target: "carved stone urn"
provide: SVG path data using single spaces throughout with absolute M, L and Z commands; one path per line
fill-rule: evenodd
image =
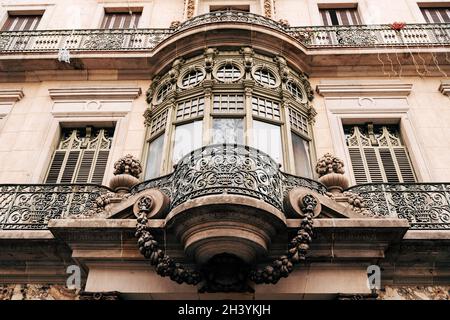
M 316 167 L 316 171 L 319 175 L 319 181 L 327 187 L 328 191 L 334 194 L 341 194 L 345 189 L 349 187 L 349 182 L 346 176 L 344 176 L 344 164 L 342 160 L 334 156 L 330 153 L 327 153 L 317 161 Z
M 138 178 L 141 172 L 142 172 L 142 168 L 139 160 L 131 155 L 128 154 L 117 161 L 114 165 L 114 176 L 109 183 L 109 187 L 117 193 L 125 193 L 129 192 L 131 188 L 139 182 Z

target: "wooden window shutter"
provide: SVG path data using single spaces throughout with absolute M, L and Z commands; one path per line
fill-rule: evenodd
M 21 31 L 36 30 L 37 27 L 41 19 L 42 15 L 9 15 L 7 19 L 2 28 L 2 31 Z
M 95 130 L 88 128 L 64 130 L 58 149 L 55 152 L 46 179 L 46 183 L 94 183 L 101 184 L 105 172 L 111 145 L 111 136 L 114 130 L 102 129 Z
M 355 180 L 357 184 L 366 183 L 410 183 L 416 181 L 414 173 L 406 148 L 400 141 L 398 127 L 377 126 L 375 131 L 373 125 L 367 126 L 368 130 L 363 126 L 344 126 L 347 138 L 347 145 L 352 166 Z
M 361 184 L 369 182 L 368 181 L 364 164 L 360 149 L 356 148 L 349 148 L 350 159 L 352 164 L 354 176 L 357 184 Z
M 109 150 L 101 150 L 103 151 L 99 151 L 94 168 L 94 169 L 91 181 L 92 183 L 101 184 L 104 174 L 106 167 L 109 154 Z

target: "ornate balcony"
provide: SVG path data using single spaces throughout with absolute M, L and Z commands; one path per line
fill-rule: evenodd
M 172 174 L 137 184 L 124 196 L 117 197 L 109 187 L 89 184 L 76 184 L 0 185 L 0 230 L 27 230 L 46 229 L 49 220 L 54 219 L 83 218 L 94 218 L 99 217 L 98 213 L 107 205 L 138 194 L 149 189 L 160 189 L 170 200 L 169 211 L 190 200 L 211 195 L 238 195 L 261 200 L 286 214 L 285 199 L 291 190 L 299 187 L 309 189 L 315 194 L 327 196 L 327 188 L 320 182 L 283 173 L 272 159 L 264 153 L 250 147 L 234 145 L 210 145 L 191 152 L 180 160 Z M 350 187 L 347 192 L 360 197 L 364 204 L 359 212 L 367 217 L 408 219 L 412 229 L 450 230 L 450 183 L 417 183 L 415 184 L 369 184 Z
M 350 191 L 361 196 L 365 204 L 365 209 L 363 213 L 373 217 L 407 219 L 411 225 L 410 229 L 425 230 L 450 230 L 450 184 L 446 183 L 416 183 L 414 184 L 368 184 L 356 186 L 349 188 Z
M 165 40 L 172 36 L 195 27 L 216 24 L 254 25 L 280 32 L 290 37 L 306 49 L 337 48 L 371 48 L 378 49 L 382 47 L 422 47 L 426 48 L 450 45 L 450 24 L 409 24 L 399 29 L 394 29 L 389 25 L 332 26 L 292 27 L 284 23 L 280 23 L 265 17 L 250 13 L 225 11 L 203 14 L 181 23 L 174 23 L 172 28 L 162 29 L 129 29 L 113 30 L 97 29 L 75 30 L 52 30 L 0 32 L 0 53 L 4 54 L 20 52 L 45 53 L 57 52 L 63 48 L 73 52 L 112 51 L 126 52 L 131 51 L 151 51 Z

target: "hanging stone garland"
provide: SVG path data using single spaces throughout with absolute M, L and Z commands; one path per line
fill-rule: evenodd
M 154 204 L 152 197 L 148 196 L 143 196 L 138 200 L 137 205 L 139 211 L 135 236 L 138 238 L 138 245 L 140 253 L 147 259 L 149 259 L 151 265 L 156 267 L 157 274 L 163 277 L 170 277 L 170 279 L 180 284 L 185 283 L 195 285 L 201 281 L 201 276 L 197 271 L 187 270 L 182 264 L 177 263 L 162 250 L 159 247 L 159 243 L 155 239 L 147 225 L 149 216 L 153 210 Z
M 282 278 L 286 278 L 293 270 L 294 265 L 299 263 L 305 260 L 313 235 L 313 218 L 315 214 L 318 203 L 317 199 L 312 194 L 307 194 L 298 201 L 303 215 L 297 235 L 290 241 L 288 250 L 286 255 L 281 256 L 277 259 L 273 261 L 272 265 L 269 265 L 261 269 L 254 270 L 250 272 L 250 279 L 257 284 L 265 283 L 268 284 L 275 284 Z

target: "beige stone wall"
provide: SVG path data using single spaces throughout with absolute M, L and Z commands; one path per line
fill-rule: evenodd
M 67 116 L 57 116 L 54 112 L 54 102 L 50 97 L 49 88 L 100 87 L 137 87 L 145 91 L 149 83 L 145 81 L 64 81 L 57 82 L 46 81 L 44 82 L 16 83 L 3 84 L 2 88 L 21 88 L 24 94 L 24 98 L 13 105 L 12 110 L 0 122 L 0 183 L 40 183 L 44 181 L 53 151 L 57 145 L 59 133 L 57 129 L 59 125 L 80 124 L 106 124 L 117 123 L 109 164 L 105 173 L 104 184 L 108 182 L 112 174 L 113 162 L 125 154 L 130 153 L 140 158 L 143 149 L 145 136 L 145 129 L 142 116 L 146 108 L 145 95 L 141 95 L 135 100 L 122 101 L 108 100 L 112 108 L 122 109 L 124 104 L 130 104 L 129 110 L 124 111 L 123 116 L 114 116 L 114 112 L 99 112 L 95 116 L 83 114 L 83 112 L 76 113 L 80 107 L 75 106 L 72 113 L 68 112 Z
M 145 139 L 145 128 L 142 116 L 147 106 L 143 93 L 137 99 L 126 102 L 131 106 L 124 116 L 112 117 L 109 113 L 86 117 L 74 114 L 62 117 L 55 115 L 54 102 L 49 95 L 49 88 L 74 87 L 99 87 L 103 86 L 140 88 L 144 93 L 150 82 L 145 80 L 118 81 L 51 81 L 3 84 L 4 89 L 23 89 L 24 97 L 13 105 L 12 109 L 0 122 L 0 182 L 5 183 L 43 183 L 52 153 L 57 143 L 58 134 L 55 130 L 56 125 L 76 122 L 83 123 L 118 123 L 109 164 L 104 181 L 105 185 L 112 174 L 112 165 L 114 161 L 125 154 L 130 153 L 139 158 L 143 158 Z M 450 142 L 447 138 L 450 134 L 450 98 L 438 91 L 442 78 L 432 78 L 409 77 L 394 81 L 412 84 L 411 94 L 400 99 L 393 97 L 386 97 L 374 107 L 380 106 L 380 111 L 375 114 L 367 112 L 357 104 L 357 100 L 348 102 L 345 106 L 360 108 L 359 121 L 387 118 L 390 122 L 408 122 L 408 127 L 402 131 L 410 144 L 408 148 L 420 181 L 450 181 Z M 313 104 L 318 112 L 313 131 L 314 135 L 315 153 L 320 156 L 327 152 L 332 152 L 343 158 L 347 158 L 344 140 L 336 140 L 336 135 L 342 128 L 335 125 L 330 117 L 329 104 L 325 98 L 317 94 Z M 391 83 L 393 79 L 381 78 L 355 78 L 344 80 L 340 78 L 311 78 L 313 87 L 321 83 L 338 83 L 343 81 L 359 83 Z M 401 106 L 401 112 L 391 114 L 384 109 L 386 106 Z M 116 103 L 118 109 L 123 102 L 108 101 L 112 106 Z
M 336 136 L 342 128 L 333 122 L 330 110 L 330 104 L 336 109 L 342 108 L 346 114 L 343 118 L 358 118 L 357 122 L 374 121 L 383 122 L 383 118 L 388 122 L 400 123 L 401 131 L 419 180 L 424 182 L 431 181 L 450 181 L 450 142 L 447 138 L 450 133 L 450 98 L 439 91 L 439 86 L 445 78 L 429 77 L 404 77 L 400 79 L 384 78 L 324 78 L 311 78 L 313 88 L 319 83 L 344 83 L 348 84 L 395 83 L 395 82 L 412 84 L 411 94 L 403 97 L 391 96 L 386 96 L 387 92 L 374 93 L 362 96 L 355 95 L 351 97 L 334 98 L 337 102 L 331 103 L 324 97 L 317 94 L 313 103 L 318 113 L 314 127 L 315 144 L 318 157 L 327 152 L 331 152 L 345 159 L 348 158 L 345 148 L 345 143 L 343 139 L 337 139 Z M 358 102 L 361 97 L 375 100 L 373 106 L 367 106 Z M 352 109 L 358 115 L 349 115 Z M 377 98 L 382 98 L 378 102 Z

